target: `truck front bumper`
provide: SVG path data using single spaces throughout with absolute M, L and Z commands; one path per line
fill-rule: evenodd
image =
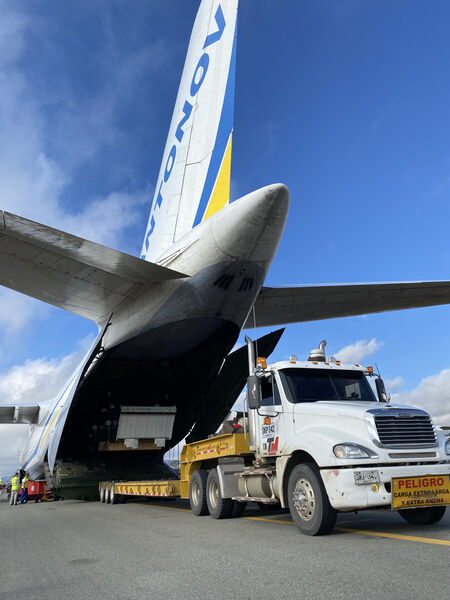
M 383 507 L 389 508 L 392 503 L 391 484 L 392 478 L 401 477 L 420 477 L 436 475 L 450 475 L 450 462 L 441 464 L 398 466 L 390 466 L 350 468 L 321 469 L 322 478 L 332 507 L 343 512 L 370 508 Z M 374 471 L 378 471 L 379 477 L 379 483 L 375 486 L 369 483 L 360 485 L 355 485 L 355 472 Z

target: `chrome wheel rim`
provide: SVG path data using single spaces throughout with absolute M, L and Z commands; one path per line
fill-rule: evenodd
M 312 519 L 314 515 L 316 506 L 315 500 L 314 491 L 309 481 L 301 477 L 297 482 L 293 491 L 293 502 L 296 510 L 299 515 L 304 521 L 308 521 Z
M 191 488 L 192 500 L 194 505 L 198 505 L 200 501 L 200 487 L 198 481 L 194 480 L 192 483 L 192 490 Z
M 218 486 L 217 482 L 213 479 L 210 481 L 209 490 L 209 499 L 210 505 L 215 508 L 218 504 Z

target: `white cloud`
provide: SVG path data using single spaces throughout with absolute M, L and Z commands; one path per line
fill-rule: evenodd
M 132 226 L 138 222 L 139 213 L 134 209 L 148 199 L 146 193 L 137 193 L 131 194 L 114 192 L 103 198 L 94 198 L 83 211 L 75 215 L 60 215 L 61 229 L 74 232 L 81 237 L 110 246 L 114 246 L 126 227 Z
M 337 359 L 343 362 L 354 363 L 359 363 L 363 358 L 372 354 L 383 346 L 384 342 L 378 342 L 374 337 L 368 342 L 365 340 L 359 340 L 354 343 L 344 347 L 334 354 Z
M 34 300 L 28 297 L 4 288 L 0 288 L 0 330 L 7 343 L 9 338 L 23 329 L 31 317 L 35 319 L 44 317 L 48 309 L 46 305 L 42 303 L 38 303 Z
M 419 384 L 416 388 L 410 391 L 397 394 L 393 400 L 397 403 L 406 404 L 424 409 L 431 414 L 436 424 L 441 425 L 450 426 L 450 369 L 444 369 L 440 373 L 426 377 Z
M 404 381 L 403 377 L 399 376 L 398 376 L 388 380 L 385 380 L 385 384 L 387 392 L 390 393 L 398 392 L 399 389 L 403 386 L 404 382 Z
M 55 397 L 69 377 L 76 368 L 92 340 L 86 338 L 80 342 L 78 350 L 60 359 L 52 359 L 42 358 L 27 361 L 21 365 L 16 365 L 7 371 L 0 373 L 0 396 L 2 404 L 33 404 L 44 403 Z M 28 438 L 29 432 L 29 426 L 23 425 L 0 425 L 0 475 L 4 476 L 9 475 L 19 465 L 19 456 Z
M 60 360 L 41 358 L 33 360 L 28 360 L 22 365 L 13 366 L 10 370 L 0 376 L 0 396 L 2 399 L 2 403 L 34 403 L 41 400 L 49 400 L 54 397 L 64 382 L 69 376 L 76 366 L 76 362 L 80 357 L 78 351 L 67 356 Z

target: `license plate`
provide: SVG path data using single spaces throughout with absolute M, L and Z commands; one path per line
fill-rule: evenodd
M 421 477 L 395 478 L 392 479 L 392 508 L 396 509 L 420 507 L 450 505 L 450 475 L 430 475 Z
M 380 481 L 379 474 L 378 470 L 368 470 L 364 471 L 355 471 L 354 474 L 355 485 L 362 485 L 366 484 L 377 483 Z

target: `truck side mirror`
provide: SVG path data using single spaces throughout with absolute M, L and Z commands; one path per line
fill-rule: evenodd
M 261 405 L 261 389 L 259 379 L 257 376 L 253 375 L 247 378 L 247 389 L 248 409 L 259 409 Z
M 381 378 L 377 378 L 375 381 L 378 397 L 380 402 L 387 402 L 387 394 L 385 388 L 384 382 Z

